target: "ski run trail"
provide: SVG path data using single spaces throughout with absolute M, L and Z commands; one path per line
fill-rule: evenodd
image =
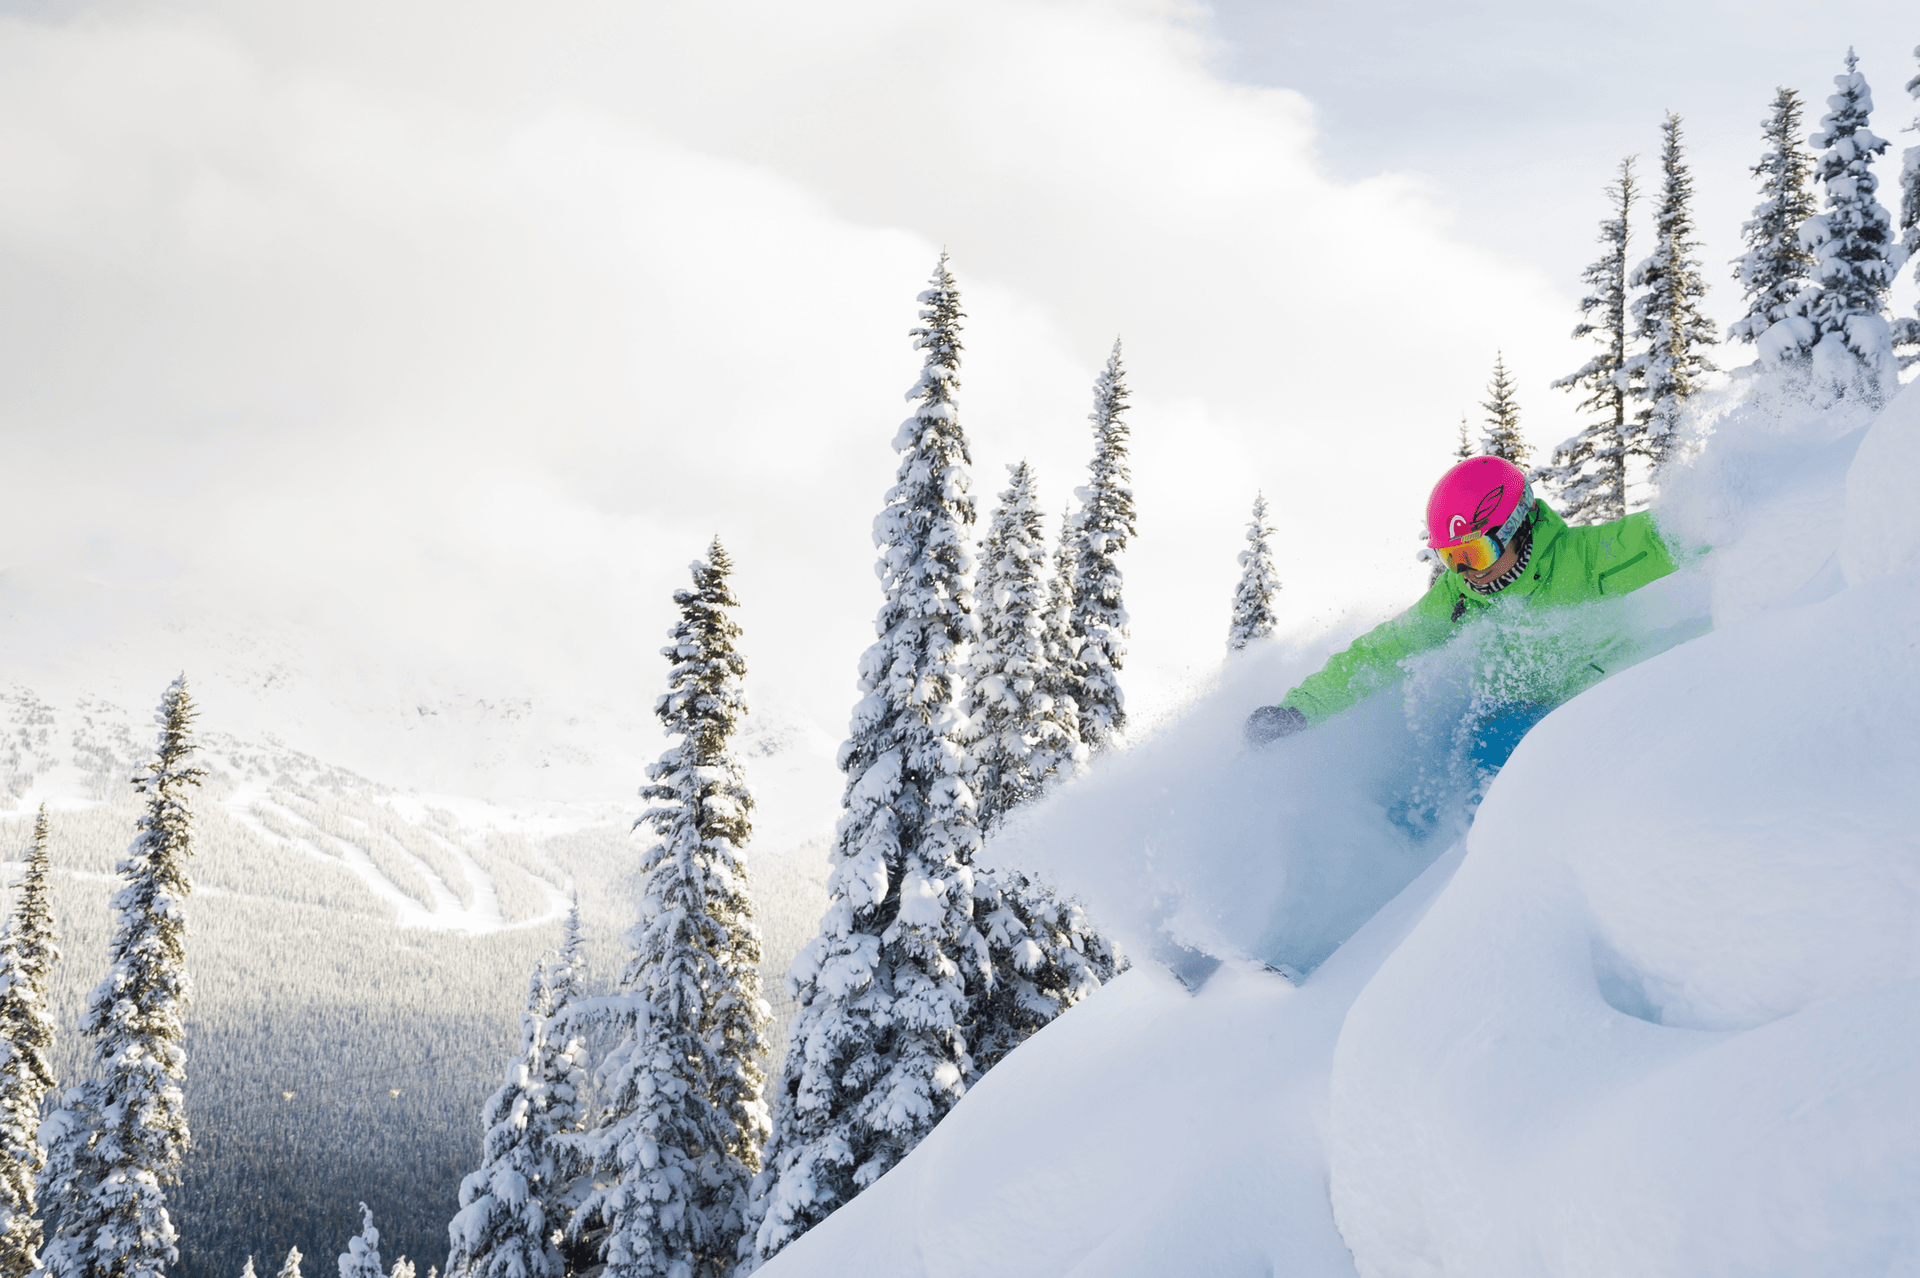
M 1180 720 L 1040 805 L 987 852 L 1050 870 L 1141 956 L 1167 936 L 1228 960 L 1196 996 L 1146 961 L 1055 1022 L 988 1075 L 906 1161 L 771 1262 L 767 1278 L 842 1275 L 1470 1275 L 1474 1277 L 1920 1274 L 1920 574 L 1920 386 L 1908 387 L 1877 419 L 1856 407 L 1814 410 L 1756 379 L 1735 385 L 1655 504 L 1670 539 L 1700 549 L 1684 570 L 1621 603 L 1646 643 L 1637 660 L 1553 711 L 1481 788 L 1441 726 L 1473 712 L 1475 688 L 1503 670 L 1485 647 L 1411 662 L 1403 685 L 1319 729 L 1253 752 L 1236 735 L 1247 708 L 1272 700 L 1346 635 L 1295 651 L 1277 643 L 1235 662 Z M 1531 651 L 1579 640 L 1577 619 L 1532 633 Z M 1265 968 L 1284 963 L 1306 973 L 1298 987 Z

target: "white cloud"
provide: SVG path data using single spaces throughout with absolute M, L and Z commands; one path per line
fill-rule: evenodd
M 311 617 L 389 660 L 452 663 L 481 677 L 651 701 L 671 590 L 715 531 L 737 555 L 756 682 L 769 695 L 838 728 L 876 603 L 867 529 L 894 462 L 887 448 L 917 366 L 904 332 L 938 248 L 950 249 L 971 312 L 963 401 L 984 509 L 1017 456 L 1033 458 L 1054 511 L 1084 475 L 1090 385 L 1114 333 L 1124 334 L 1133 381 L 1140 537 L 1127 560 L 1137 698 L 1218 656 L 1246 506 L 1264 486 L 1281 525 L 1284 612 L 1302 625 L 1411 598 L 1417 512 L 1463 405 L 1478 399 L 1496 346 L 1530 374 L 1567 364 L 1568 300 L 1527 268 L 1451 242 L 1419 191 L 1397 178 L 1338 185 L 1315 171 L 1310 108 L 1297 95 L 1219 82 L 1188 11 L 1176 4 L 526 6 L 104 8 L 71 21 L 0 23 L 0 253 L 0 427 L 17 482 L 0 518 L 5 563 L 130 585 L 172 584 L 159 605 Z

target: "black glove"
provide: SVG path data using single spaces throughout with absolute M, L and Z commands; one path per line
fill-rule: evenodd
M 1244 731 L 1247 741 L 1253 745 L 1262 745 L 1274 740 L 1292 735 L 1306 729 L 1308 725 L 1305 715 L 1295 708 L 1286 706 L 1265 706 L 1255 710 L 1247 720 Z

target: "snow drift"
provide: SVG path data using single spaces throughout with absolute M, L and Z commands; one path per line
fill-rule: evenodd
M 1234 664 L 1184 719 L 1029 814 L 992 852 L 1046 865 L 1144 953 L 1164 936 L 1228 956 L 1228 968 L 1194 998 L 1147 962 L 1041 1033 L 980 1084 L 911 1158 L 776 1260 L 767 1273 L 1537 1275 L 1914 1273 L 1920 1243 L 1920 845 L 1910 811 L 1920 777 L 1920 479 L 1920 391 L 1909 388 L 1875 420 L 1854 404 L 1814 411 L 1761 382 L 1727 401 L 1701 454 L 1668 484 L 1661 517 L 1674 538 L 1713 548 L 1694 569 L 1633 597 L 1658 653 L 1580 694 L 1541 721 L 1490 785 L 1433 725 L 1476 709 L 1463 654 L 1415 664 L 1402 688 L 1273 751 L 1243 750 L 1238 720 L 1323 655 L 1276 650 Z M 1297 989 L 1255 961 L 1313 969 Z M 1680 643 L 1708 612 L 1714 632 Z
M 1877 1272 L 1920 1247 L 1920 1021 L 1920 844 L 1906 809 L 1920 770 L 1912 727 L 1920 714 L 1920 663 L 1886 645 L 1886 626 L 1920 636 L 1920 581 L 1909 576 L 1863 584 L 1819 605 L 1765 615 L 1623 675 L 1550 717 L 1519 750 L 1477 817 L 1466 862 L 1432 912 L 1359 997 L 1341 1034 L 1333 1072 L 1332 1194 L 1342 1231 L 1365 1273 L 1594 1274 Z

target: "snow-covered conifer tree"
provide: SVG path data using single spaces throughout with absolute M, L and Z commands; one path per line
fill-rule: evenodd
M 1466 415 L 1463 412 L 1460 423 L 1457 443 L 1454 455 L 1456 461 L 1462 461 L 1470 459 L 1478 454 L 1470 437 Z
M 971 994 L 987 980 L 986 941 L 974 927 L 972 859 L 979 841 L 972 796 L 965 783 L 964 721 L 958 710 L 961 647 L 974 637 L 966 532 L 973 522 L 968 450 L 955 401 L 960 360 L 960 297 L 943 255 L 922 302 L 915 345 L 926 352 L 922 375 L 908 396 L 919 404 L 895 437 L 899 476 L 873 526 L 885 599 L 875 624 L 879 638 L 860 660 L 860 699 L 839 758 L 847 780 L 821 932 L 799 953 L 789 975 L 789 989 L 799 1005 L 775 1098 L 773 1127 L 756 1193 L 757 1231 L 748 1269 L 769 1258 L 904 1158 L 959 1099 L 972 1066 L 962 1027 Z
M 992 959 L 992 982 L 975 996 L 966 1026 L 973 1068 L 969 1083 L 982 1076 L 1022 1042 L 1068 1008 L 1082 1000 L 1115 974 L 1118 956 L 1112 944 L 1093 927 L 1078 904 L 1018 870 L 998 869 L 977 874 L 975 915 Z
M 1902 248 L 1909 259 L 1920 259 L 1920 144 L 1904 149 L 1903 157 L 1899 224 L 1903 231 Z M 1901 317 L 1894 322 L 1892 335 L 1895 348 L 1904 352 L 1899 358 L 1899 367 L 1903 370 L 1920 360 L 1920 318 Z M 1916 75 L 1905 84 L 1906 92 L 1920 100 L 1920 75 Z M 1920 132 L 1920 117 L 1906 131 Z M 1920 281 L 1920 265 L 1916 265 L 1915 278 Z M 1920 59 L 1920 46 L 1916 46 L 1913 54 Z M 1920 304 L 1916 304 L 1916 316 L 1920 316 Z
M 385 1278 L 379 1248 L 380 1233 L 374 1225 L 373 1213 L 364 1201 L 359 1204 L 363 1215 L 363 1227 L 361 1232 L 349 1240 L 348 1249 L 337 1258 L 339 1278 Z
M 46 1005 L 47 976 L 59 956 L 49 901 L 48 818 L 43 804 L 37 816 L 26 866 L 18 887 L 15 908 L 0 939 L 0 1115 L 0 1278 L 25 1278 L 38 1269 L 42 1224 L 36 1209 L 36 1182 L 47 1161 L 39 1136 L 42 1101 L 55 1082 L 49 1057 L 56 1027 Z
M 165 1186 L 176 1181 L 190 1137 L 181 1085 L 184 1077 L 183 1017 L 192 992 L 185 961 L 192 821 L 186 793 L 205 775 L 192 761 L 194 708 L 183 675 L 169 687 L 160 705 L 157 758 L 135 780 L 136 789 L 149 797 L 134 841 L 117 868 L 124 885 L 112 898 L 117 921 L 109 947 L 110 972 L 90 995 L 82 1029 L 92 1040 L 90 1079 L 66 1091 L 59 1107 L 40 1128 L 49 1159 L 42 1177 L 41 1207 L 58 1218 L 57 1232 L 44 1248 L 44 1265 L 52 1278 L 159 1278 L 177 1258 L 176 1233 L 166 1207 Z
M 394 1262 L 387 1278 L 415 1278 L 416 1270 L 414 1264 L 403 1255 Z
M 1762 201 L 1742 228 L 1746 251 L 1733 261 L 1735 278 L 1742 284 L 1748 313 L 1729 327 L 1728 337 L 1751 343 L 1793 312 L 1793 304 L 1808 282 L 1814 258 L 1800 243 L 1800 228 L 1818 208 L 1810 187 L 1812 161 L 1801 145 L 1802 100 L 1794 89 L 1778 88 L 1769 118 L 1762 124 L 1767 150 L 1751 171 L 1760 181 Z
M 253 1256 L 249 1254 L 246 1260 L 241 1278 L 256 1278 L 256 1275 Z
M 586 974 L 583 937 L 581 931 L 578 893 L 576 889 L 563 925 L 561 946 L 556 951 L 550 951 L 540 970 L 547 1016 L 551 1018 L 563 1017 L 582 996 Z M 589 1116 L 576 1105 L 570 1119 L 575 1122 L 584 1122 Z M 577 1050 L 569 1045 L 564 1050 L 577 1056 Z
M 1803 292 L 1795 308 L 1811 325 L 1814 379 L 1831 394 L 1860 393 L 1875 401 L 1890 395 L 1897 384 L 1891 332 L 1885 314 L 1889 290 L 1907 253 L 1894 239 L 1890 216 L 1876 198 L 1878 183 L 1871 162 L 1890 145 L 1870 130 L 1871 92 L 1850 48 L 1844 73 L 1834 78 L 1837 92 L 1827 100 L 1830 109 L 1809 141 L 1821 151 L 1816 165 L 1827 194 L 1825 210 L 1806 220 L 1800 242 L 1813 254 L 1813 284 Z
M 1520 428 L 1516 389 L 1504 365 L 1503 355 L 1497 351 L 1493 376 L 1488 386 L 1489 399 L 1481 404 L 1487 415 L 1487 432 L 1483 441 L 1484 454 L 1500 457 L 1523 468 L 1531 449 L 1524 441 Z
M 584 1045 L 560 1020 L 576 996 L 580 943 L 577 900 L 569 914 L 562 950 L 541 960 L 531 978 L 522 1019 L 522 1048 L 504 1083 L 483 1106 L 483 1164 L 461 1182 L 459 1211 L 449 1225 L 449 1278 L 559 1278 L 567 1272 L 566 1259 L 554 1244 L 554 1234 L 566 1221 L 565 1194 L 570 1182 L 570 1150 L 556 1138 L 581 1126 Z
M 1636 337 L 1646 343 L 1645 349 L 1629 358 L 1625 367 L 1636 397 L 1646 405 L 1636 414 L 1628 435 L 1629 452 L 1648 458 L 1657 467 L 1665 461 L 1675 442 L 1684 403 L 1698 388 L 1702 377 L 1716 368 L 1700 348 L 1716 343 L 1713 326 L 1698 308 L 1706 287 L 1695 252 L 1691 207 L 1691 175 L 1685 164 L 1680 117 L 1669 111 L 1662 125 L 1662 195 L 1655 219 L 1655 251 L 1632 269 L 1628 285 L 1647 290 L 1632 303 Z
M 1266 523 L 1267 508 L 1263 494 L 1257 494 L 1246 534 L 1247 548 L 1239 552 L 1238 559 L 1242 572 L 1235 593 L 1228 638 L 1229 651 L 1239 651 L 1255 640 L 1270 637 L 1276 624 L 1272 603 L 1281 586 L 1273 562 L 1269 538 L 1275 530 Z
M 1049 668 L 1050 629 L 1071 624 L 1071 601 L 1044 581 L 1045 554 L 1031 468 L 1024 462 L 1010 468 L 1011 482 L 993 516 L 976 577 L 980 636 L 971 665 L 967 705 L 975 733 L 971 778 L 982 830 L 990 830 L 1013 808 L 1039 794 L 1051 777 L 1072 771 L 1086 756 L 1070 701 L 1049 691 L 1059 683 Z M 973 990 L 964 1031 L 973 1062 L 969 1084 L 1030 1035 L 1113 974 L 1112 946 L 1090 927 L 1079 908 L 1017 869 L 975 870 L 973 913 L 988 948 L 990 976 Z
M 990 828 L 1006 812 L 1035 795 L 1057 774 L 1070 773 L 1085 754 L 1073 716 L 1056 701 L 1049 667 L 1047 558 L 1031 467 L 1024 461 L 1010 467 L 1010 487 L 1002 492 L 978 561 L 974 596 L 978 604 L 979 636 L 970 661 L 966 708 L 974 732 L 969 783 L 977 802 L 977 820 L 982 829 Z
M 972 779 L 982 830 L 990 830 L 1008 811 L 1038 794 L 1051 777 L 1071 771 L 1087 757 L 1070 700 L 1051 691 L 1061 683 L 1049 666 L 1050 654 L 1061 649 L 1072 615 L 1070 589 L 1044 581 L 1045 556 L 1031 470 L 1024 462 L 1011 468 L 1011 486 L 1002 494 L 982 553 L 975 594 L 980 604 L 980 638 L 972 665 L 968 705 L 976 733 Z M 1052 891 L 1017 869 L 975 872 L 974 915 L 988 944 L 991 982 L 974 993 L 965 1030 L 977 1079 L 1016 1045 L 1113 974 L 1112 946 L 1089 926 L 1076 903 L 1058 900 Z
M 1586 269 L 1582 278 L 1589 291 L 1580 303 L 1584 319 L 1574 328 L 1572 337 L 1594 336 L 1602 349 L 1577 371 L 1552 383 L 1554 387 L 1586 391 L 1579 410 L 1598 414 L 1590 424 L 1555 449 L 1551 462 L 1541 470 L 1541 478 L 1557 490 L 1569 523 L 1599 523 L 1623 517 L 1626 513 L 1627 401 L 1629 393 L 1628 354 L 1628 277 L 1629 215 L 1636 195 L 1634 158 L 1622 159 L 1617 180 L 1605 189 L 1612 213 L 1599 224 L 1603 255 Z
M 277 1274 L 276 1278 L 302 1278 L 301 1269 L 301 1264 L 303 1257 L 297 1247 L 291 1247 L 282 1265 Z
M 644 1000 L 646 1014 L 609 1052 L 599 1074 L 605 1110 L 600 1124 L 577 1143 L 593 1164 L 593 1183 L 574 1216 L 574 1232 L 597 1230 L 607 1278 L 659 1275 L 716 1278 L 732 1268 L 745 1227 L 748 1192 L 766 1126 L 759 1058 L 769 1013 L 758 984 L 759 934 L 754 919 L 745 851 L 751 832 L 752 798 L 730 740 L 746 707 L 729 557 L 716 536 L 705 557 L 691 565 L 693 587 L 674 593 L 681 614 L 662 653 L 670 664 L 668 686 L 654 710 L 674 742 L 648 770 L 649 783 L 640 793 L 653 804 L 636 823 L 655 836 L 644 856 L 641 919 L 627 937 L 632 950 L 621 984 Z
M 1075 739 L 1083 748 L 1075 757 L 1084 758 L 1084 744 L 1079 737 L 1079 702 L 1084 693 L 1083 670 L 1078 658 L 1080 643 L 1074 629 L 1073 582 L 1077 566 L 1074 518 L 1070 509 L 1063 509 L 1055 551 L 1046 612 L 1047 689 L 1059 709 L 1062 726 L 1070 726 Z
M 1123 418 L 1128 399 L 1118 337 L 1095 387 L 1092 421 L 1096 453 L 1089 464 L 1091 483 L 1075 491 L 1082 504 L 1074 519 L 1073 633 L 1078 643 L 1076 701 L 1082 740 L 1095 752 L 1124 737 L 1125 709 L 1119 674 L 1124 664 L 1128 616 L 1122 601 L 1123 578 L 1116 559 L 1134 533 L 1134 509 L 1127 453 L 1128 427 Z

